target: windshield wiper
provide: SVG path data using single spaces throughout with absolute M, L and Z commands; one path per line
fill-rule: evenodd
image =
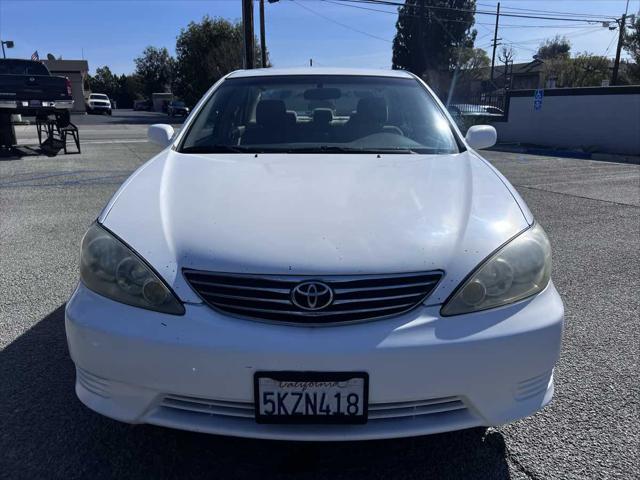
M 440 150 L 421 147 L 412 148 L 406 147 L 382 147 L 378 148 L 356 147 L 337 145 L 323 145 L 302 147 L 245 145 L 237 145 L 216 144 L 212 145 L 196 145 L 182 148 L 179 152 L 190 154 L 201 153 L 201 154 L 224 153 L 340 153 L 363 154 L 428 154 L 447 153 Z
M 353 153 L 368 154 L 391 153 L 389 152 L 398 153 L 416 153 L 411 150 L 404 148 L 377 148 L 355 147 L 332 145 L 319 145 L 321 146 L 306 147 L 292 148 L 286 149 L 286 153 Z
M 242 146 L 234 145 L 215 144 L 213 145 L 196 145 L 187 147 L 183 147 L 180 151 L 180 153 L 251 153 L 251 149 Z

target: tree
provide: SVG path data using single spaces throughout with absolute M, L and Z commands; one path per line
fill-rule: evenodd
M 460 63 L 460 70 L 459 75 L 460 81 L 469 80 L 486 80 L 489 75 L 488 67 L 490 66 L 490 59 L 486 51 L 480 48 L 464 48 L 459 52 L 458 56 Z
M 543 75 L 545 79 L 555 78 L 557 87 L 575 87 L 598 86 L 602 85 L 603 80 L 608 80 L 610 76 L 609 65 L 609 61 L 606 57 L 594 55 L 586 52 L 579 54 L 573 58 L 557 57 L 553 59 L 545 61 L 543 68 Z
M 166 48 L 158 48 L 151 46 L 147 46 L 140 57 L 134 59 L 136 67 L 136 75 L 140 77 L 143 85 L 143 89 L 147 97 L 150 97 L 152 93 L 163 92 L 169 92 L 174 77 L 175 61 L 170 55 Z
M 406 69 L 419 76 L 428 77 L 428 71 L 452 70 L 457 64 L 464 49 L 472 49 L 477 32 L 471 29 L 474 22 L 475 0 L 405 0 L 405 4 L 398 9 L 398 19 L 396 23 L 396 35 L 393 42 L 393 54 L 392 61 L 394 69 Z
M 97 68 L 94 76 L 88 75 L 86 81 L 85 88 L 94 93 L 104 93 L 111 99 L 116 101 L 119 108 L 131 108 L 134 100 L 140 98 L 143 93 L 143 86 L 141 78 L 136 75 L 127 75 L 123 74 L 119 76 L 112 73 L 108 66 Z
M 625 72 L 625 76 L 628 83 L 640 83 L 640 17 L 639 15 L 629 29 L 627 27 L 624 42 L 624 49 L 631 56 L 632 62 L 626 65 Z
M 174 92 L 188 104 L 194 105 L 210 87 L 221 77 L 234 70 L 243 68 L 243 31 L 241 22 L 233 22 L 220 18 L 212 18 L 207 15 L 198 23 L 192 22 L 178 34 L 176 46 L 177 66 L 174 87 Z M 260 49 L 256 47 L 254 56 L 257 66 L 261 64 L 261 58 Z
M 119 108 L 131 108 L 134 101 L 143 97 L 144 91 L 142 79 L 136 75 L 128 75 L 122 74 L 118 79 L 118 89 L 115 98 Z
M 638 16 L 635 21 L 626 31 L 624 42 L 624 48 L 630 55 L 634 61 L 636 63 L 640 64 L 640 16 Z
M 537 52 L 533 57 L 539 60 L 546 60 L 562 58 L 567 60 L 570 56 L 571 44 L 565 36 L 556 35 L 555 37 L 545 40 L 539 47 Z
M 94 76 L 88 76 L 89 89 L 95 93 L 102 93 L 107 94 L 110 98 L 114 96 L 118 88 L 118 78 L 111 71 L 107 65 L 96 69 L 96 72 Z
M 515 50 L 510 46 L 503 45 L 498 55 L 498 57 L 499 61 L 505 64 L 505 66 L 513 61 L 513 59 L 515 56 Z

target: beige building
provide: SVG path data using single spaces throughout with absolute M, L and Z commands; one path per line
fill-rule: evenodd
M 52 75 L 67 77 L 71 81 L 74 103 L 73 112 L 82 112 L 86 111 L 85 102 L 85 96 L 84 83 L 89 69 L 87 60 L 42 60 L 42 63 L 48 68 Z
M 173 100 L 173 93 L 152 93 L 152 99 L 153 111 L 160 112 L 166 111 L 166 105 Z

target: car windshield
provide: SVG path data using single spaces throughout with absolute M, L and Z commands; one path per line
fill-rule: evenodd
M 92 99 L 103 100 L 108 100 L 108 99 L 107 95 L 99 94 L 92 94 L 90 98 Z
M 336 152 L 356 153 L 383 152 L 441 154 L 457 153 L 459 149 L 450 124 L 428 91 L 413 78 L 333 75 L 296 75 L 292 76 L 264 76 L 227 79 L 205 103 L 188 129 L 180 148 L 183 153 L 299 152 L 303 153 Z

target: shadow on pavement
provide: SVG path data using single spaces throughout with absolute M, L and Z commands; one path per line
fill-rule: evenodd
M 74 368 L 67 351 L 64 329 L 64 306 L 63 304 L 0 352 L 0 471 L 8 478 L 213 478 L 347 478 L 351 479 L 396 478 L 470 478 L 509 479 L 504 440 L 501 434 L 492 430 L 485 434 L 475 430 L 408 439 L 365 442 L 331 443 L 297 443 L 249 440 L 192 433 L 142 425 L 132 426 L 110 420 L 88 410 L 76 399 L 74 391 Z
M 79 126 L 108 124 L 109 125 L 148 125 L 160 123 L 176 125 L 181 125 L 184 121 L 186 117 L 171 117 L 165 113 L 153 112 L 139 112 L 128 110 L 114 110 L 111 116 L 100 114 L 79 114 L 73 115 L 72 119 L 75 124 Z
M 24 157 L 46 155 L 44 156 L 55 157 L 63 149 L 63 145 L 53 144 L 42 145 L 44 146 L 19 145 L 9 148 L 0 148 L 0 161 L 14 160 L 18 160 Z

